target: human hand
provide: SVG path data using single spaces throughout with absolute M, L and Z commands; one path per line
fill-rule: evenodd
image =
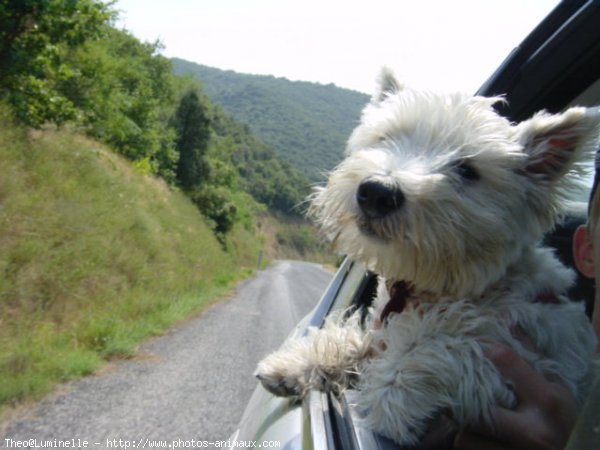
M 500 344 L 494 344 L 485 354 L 494 363 L 505 380 L 513 386 L 518 402 L 516 409 L 511 410 L 500 407 L 494 407 L 492 414 L 494 426 L 485 426 L 459 431 L 454 440 L 454 448 L 473 450 L 564 449 L 577 418 L 577 405 L 572 393 L 558 380 L 549 379 L 537 372 L 511 348 Z

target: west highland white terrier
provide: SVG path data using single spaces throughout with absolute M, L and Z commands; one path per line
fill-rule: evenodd
M 448 413 L 459 427 L 485 422 L 493 426 L 491 411 L 494 404 L 513 409 L 519 400 L 483 350 L 493 341 L 512 347 L 539 372 L 561 379 L 581 403 L 593 379 L 596 338 L 581 303 L 568 301 L 565 294 L 574 281 L 574 273 L 561 264 L 550 249 L 540 247 L 538 243 L 559 217 L 587 162 L 597 149 L 600 124 L 599 110 L 574 107 L 555 115 L 541 112 L 515 126 L 492 108 L 503 99 L 439 94 L 414 90 L 403 86 L 385 69 L 379 79 L 379 89 L 363 112 L 361 122 L 348 141 L 346 158 L 330 175 L 327 185 L 313 194 L 311 207 L 320 225 L 341 253 L 361 262 L 380 276 L 378 293 L 365 324 L 358 312 L 346 320 L 328 320 L 321 329 L 312 329 L 304 336 L 288 340 L 283 347 L 259 363 L 256 375 L 270 392 L 285 396 L 302 396 L 312 389 L 340 392 L 347 388 L 356 389 L 356 406 L 370 428 L 402 445 L 416 445 L 421 441 L 434 417 Z M 531 342 L 526 345 L 514 335 L 516 329 L 524 331 Z

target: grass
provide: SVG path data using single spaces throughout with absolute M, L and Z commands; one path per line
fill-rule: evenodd
M 261 243 L 250 227 L 237 226 L 229 238 L 231 250 L 224 251 L 195 207 L 181 194 L 170 189 L 160 180 L 138 173 L 130 164 L 101 145 L 67 130 L 29 131 L 14 125 L 0 109 L 0 289 L 0 407 L 40 397 L 57 383 L 91 373 L 108 359 L 133 355 L 137 344 L 146 337 L 160 333 L 172 324 L 197 312 L 229 290 L 234 282 L 252 272 Z
M 335 265 L 337 260 L 330 245 L 314 225 L 305 219 L 279 216 L 266 215 L 261 217 L 259 224 L 260 229 L 265 241 L 264 247 L 270 258 L 306 260 L 327 265 Z

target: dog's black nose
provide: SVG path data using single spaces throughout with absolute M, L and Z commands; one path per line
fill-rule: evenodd
M 365 180 L 359 186 L 357 191 L 356 198 L 360 208 L 367 217 L 372 219 L 377 218 L 382 218 L 396 210 L 400 209 L 405 200 L 403 193 L 399 188 L 387 185 L 375 180 Z

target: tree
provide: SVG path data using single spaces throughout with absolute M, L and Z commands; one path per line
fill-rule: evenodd
M 212 222 L 212 228 L 216 236 L 223 245 L 225 245 L 225 236 L 233 227 L 238 217 L 238 211 L 233 200 L 232 192 L 228 189 L 222 186 L 206 185 L 196 191 L 190 193 L 190 197 L 202 214 Z
M 176 148 L 179 153 L 179 159 L 176 173 L 180 186 L 187 191 L 191 191 L 200 186 L 209 176 L 210 168 L 205 156 L 207 151 L 211 132 L 211 122 L 207 114 L 206 108 L 201 102 L 196 89 L 191 89 L 182 97 L 174 117 L 174 126 L 177 133 Z
M 175 173 L 178 155 L 175 146 L 175 131 L 169 122 L 175 108 L 176 83 L 169 60 L 159 54 L 161 48 L 159 43 L 143 43 L 125 31 L 107 27 L 102 38 L 86 43 L 69 55 L 68 62 L 77 72 L 66 84 L 61 84 L 61 91 L 76 106 L 79 116 L 78 121 L 85 128 L 88 135 L 107 143 L 119 153 L 136 162 L 137 166 L 162 176 L 170 183 L 175 183 Z
M 38 126 L 47 121 L 59 123 L 72 119 L 76 116 L 76 110 L 71 102 L 59 91 L 57 84 L 65 81 L 74 75 L 75 71 L 64 62 L 65 55 L 69 50 L 80 46 L 88 40 L 97 38 L 104 27 L 111 21 L 115 13 L 109 9 L 111 4 L 93 0 L 0 0 L 0 93 L 10 101 L 17 116 L 26 123 L 33 126 Z

